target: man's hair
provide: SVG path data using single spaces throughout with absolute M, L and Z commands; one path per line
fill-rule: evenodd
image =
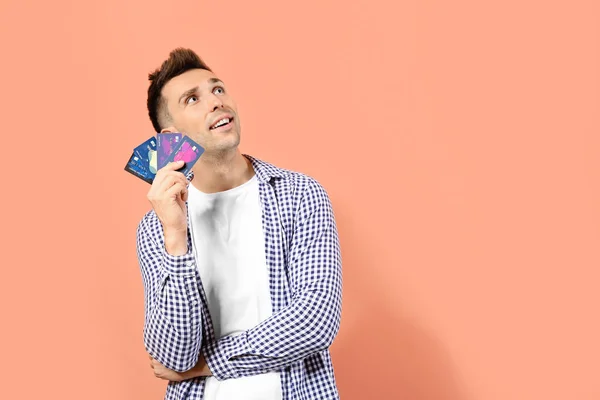
M 150 119 L 155 130 L 159 133 L 162 128 L 161 124 L 166 123 L 170 118 L 165 98 L 161 94 L 163 88 L 169 80 L 191 69 L 203 69 L 213 72 L 208 66 L 194 51 L 184 48 L 176 48 L 169 53 L 169 58 L 162 63 L 161 67 L 150 73 L 148 77 L 151 83 L 148 89 L 147 107 Z

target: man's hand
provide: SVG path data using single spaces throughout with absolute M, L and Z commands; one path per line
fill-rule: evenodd
M 167 164 L 157 172 L 147 196 L 155 212 L 163 227 L 166 249 L 169 254 L 176 255 L 181 255 L 187 253 L 187 213 L 185 202 L 188 196 L 187 184 L 187 180 L 184 174 L 176 171 L 184 165 L 183 160 Z
M 183 372 L 178 372 L 168 369 L 150 356 L 149 355 L 150 365 L 154 372 L 154 375 L 158 378 L 170 381 L 181 381 L 202 376 L 212 376 L 212 374 L 206 363 L 201 353 L 200 355 L 198 363 L 190 370 Z

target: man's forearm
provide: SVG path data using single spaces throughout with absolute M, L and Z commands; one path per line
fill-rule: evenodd
M 145 300 L 144 344 L 148 353 L 168 369 L 179 372 L 187 371 L 197 363 L 202 340 L 200 299 L 194 257 L 188 251 L 183 255 L 170 255 L 156 238 L 152 239 L 148 233 L 152 231 L 152 227 L 145 227 L 146 222 L 141 223 L 138 233 L 137 251 L 144 284 Z
M 338 297 L 336 293 L 335 295 L 316 296 L 312 301 L 303 299 L 296 302 L 282 310 L 256 327 L 240 335 L 224 337 L 203 347 L 207 363 L 211 369 L 213 375 L 220 380 L 254 375 L 279 370 L 326 349 L 331 345 L 338 332 L 340 323 L 340 310 Z M 306 296 L 313 297 L 314 293 Z

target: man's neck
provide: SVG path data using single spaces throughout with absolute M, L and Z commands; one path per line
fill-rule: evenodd
M 194 178 L 191 184 L 200 191 L 206 193 L 215 193 L 231 189 L 240 185 L 246 182 L 254 176 L 255 172 L 250 161 L 244 157 L 237 148 L 235 151 L 227 154 L 212 155 L 205 153 L 198 161 L 193 168 Z

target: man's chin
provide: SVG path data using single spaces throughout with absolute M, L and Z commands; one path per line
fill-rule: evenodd
M 220 154 L 235 151 L 237 150 L 240 142 L 239 136 L 233 136 L 231 137 L 227 137 L 217 141 L 214 145 L 209 148 L 205 149 L 205 151 L 211 153 L 216 154 Z

